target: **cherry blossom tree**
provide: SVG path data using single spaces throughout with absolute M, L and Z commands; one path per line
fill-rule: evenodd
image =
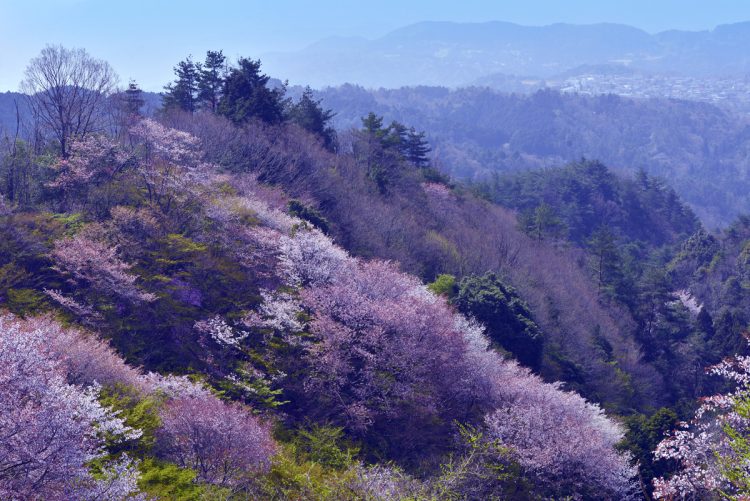
M 654 479 L 654 495 L 658 498 L 704 499 L 721 494 L 732 499 L 747 499 L 750 494 L 750 449 L 748 442 L 750 431 L 750 357 L 740 356 L 733 360 L 727 360 L 711 368 L 710 372 L 727 380 L 734 385 L 734 390 L 702 399 L 701 404 L 691 421 L 681 423 L 679 428 L 661 442 L 655 452 L 656 458 L 677 461 L 679 470 L 669 477 Z
M 338 276 L 343 275 L 349 270 L 351 261 L 347 259 L 348 255 L 345 251 L 334 245 L 332 241 L 317 229 L 300 228 L 294 235 L 284 237 L 280 246 L 281 257 L 280 266 L 288 281 L 293 285 L 310 286 L 322 285 L 330 282 Z
M 320 339 L 307 349 L 310 368 L 309 390 L 325 401 L 331 419 L 343 420 L 343 424 L 351 430 L 362 433 L 378 421 L 395 420 L 405 427 L 407 415 L 415 426 L 419 419 L 449 418 L 455 416 L 456 395 L 452 393 L 456 386 L 453 367 L 461 367 L 463 340 L 455 329 L 452 316 L 445 305 L 436 301 L 426 301 L 420 285 L 414 278 L 397 272 L 391 264 L 380 262 L 352 262 L 347 273 L 341 273 L 332 284 L 302 290 L 303 303 L 311 309 L 314 316 L 309 328 Z M 325 272 L 327 277 L 330 268 L 324 265 Z
M 216 316 L 207 320 L 199 321 L 194 324 L 194 328 L 198 331 L 207 335 L 218 344 L 238 348 L 241 341 L 247 337 L 248 333 L 235 329 L 219 316 Z
M 56 172 L 56 177 L 46 185 L 56 190 L 61 194 L 64 210 L 79 210 L 86 208 L 104 216 L 118 197 L 122 197 L 122 191 L 114 182 L 118 176 L 131 162 L 131 155 L 114 140 L 104 135 L 96 134 L 78 138 L 71 138 L 68 157 L 60 158 L 53 167 Z
M 399 272 L 393 265 L 377 261 L 367 262 L 349 257 L 334 246 L 327 237 L 315 231 L 301 230 L 281 240 L 281 266 L 289 285 L 301 287 L 298 302 L 289 296 L 266 294 L 259 318 L 261 325 L 284 329 L 298 327 L 288 320 L 295 310 L 307 310 L 312 317 L 307 327 L 317 339 L 306 347 L 308 366 L 305 386 L 316 418 L 340 424 L 352 434 L 364 437 L 374 433 L 397 440 L 401 452 L 418 446 L 416 435 L 429 436 L 429 428 L 442 421 L 484 419 L 487 435 L 512 451 L 524 470 L 540 487 L 567 494 L 598 491 L 616 499 L 632 495 L 634 471 L 627 456 L 616 452 L 614 446 L 623 437 L 621 428 L 605 416 L 602 410 L 574 393 L 564 392 L 559 385 L 546 384 L 534 375 L 491 350 L 481 326 L 454 313 L 442 298 L 435 297 L 413 277 Z
M 139 157 L 136 169 L 151 202 L 157 204 L 162 211 L 168 213 L 176 202 L 184 203 L 199 194 L 201 190 L 211 179 L 211 166 L 202 162 L 198 140 L 188 133 L 165 127 L 152 119 L 145 119 L 130 128 L 130 135 L 139 142 Z
M 505 392 L 513 391 L 514 395 L 490 414 L 486 418 L 489 437 L 496 439 L 503 445 L 510 447 L 523 469 L 541 486 L 569 493 L 598 492 L 602 498 L 626 499 L 628 495 L 634 496 L 632 480 L 637 472 L 629 466 L 626 455 L 617 453 L 614 446 L 622 439 L 623 432 L 621 428 L 605 416 L 599 407 L 586 401 L 575 393 L 561 391 L 558 385 L 544 384 L 531 374 L 525 374 L 519 369 L 519 373 L 515 378 L 497 382 Z
M 71 140 L 69 157 L 58 160 L 54 166 L 57 176 L 49 183 L 49 187 L 58 188 L 67 191 L 71 191 L 84 188 L 88 185 L 102 182 L 111 179 L 123 169 L 130 156 L 120 147 L 116 141 L 106 136 L 97 134 Z
M 132 302 L 149 302 L 156 299 L 155 295 L 142 291 L 135 283 L 138 277 L 130 273 L 131 266 L 121 261 L 117 254 L 117 249 L 91 239 L 81 233 L 75 236 L 57 241 L 52 252 L 52 256 L 59 271 L 70 274 L 79 284 L 91 286 L 98 291 L 116 296 Z
M 125 456 L 114 467 L 119 473 L 105 471 L 103 478 L 95 479 L 86 464 L 93 460 L 103 458 L 103 436 L 120 437 L 125 440 L 137 438 L 140 433 L 129 428 L 110 410 L 101 406 L 95 398 L 98 388 L 93 386 L 86 390 L 67 383 L 63 369 L 49 349 L 46 324 L 42 323 L 29 328 L 11 317 L 0 317 L 0 497 L 4 499 L 120 499 L 135 491 L 135 475 L 132 464 Z
M 46 338 L 46 343 L 49 350 L 49 354 L 57 363 L 64 374 L 68 383 L 83 387 L 98 385 L 111 387 L 120 384 L 147 391 L 150 389 L 138 370 L 126 364 L 120 356 L 110 347 L 108 343 L 99 339 L 93 334 L 73 328 L 64 328 L 49 317 L 39 317 L 26 320 L 19 324 L 24 331 L 44 331 Z
M 264 471 L 269 465 L 270 458 L 276 450 L 268 427 L 264 424 L 246 408 L 236 403 L 228 404 L 207 393 L 198 395 L 180 396 L 169 401 L 161 413 L 162 427 L 158 430 L 157 447 L 161 455 L 183 467 L 194 469 L 201 481 L 239 490 L 248 483 L 250 474 Z

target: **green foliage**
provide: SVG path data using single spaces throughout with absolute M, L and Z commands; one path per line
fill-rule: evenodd
M 458 292 L 458 287 L 455 276 L 448 274 L 439 274 L 433 282 L 427 285 L 428 289 L 437 295 L 445 296 L 448 300 L 453 299 Z
M 330 109 L 323 109 L 321 105 L 321 100 L 314 99 L 312 89 L 306 87 L 302 95 L 297 103 L 290 105 L 287 111 L 287 119 L 315 135 L 321 139 L 325 148 L 330 151 L 334 151 L 336 147 L 336 130 L 331 126 L 331 121 L 336 114 Z
M 274 388 L 266 373 L 273 373 L 272 367 L 264 367 L 265 373 L 252 368 L 247 368 L 249 364 L 237 368 L 230 378 L 226 378 L 219 382 L 218 386 L 224 396 L 234 399 L 242 400 L 249 404 L 255 412 L 272 411 L 290 402 L 283 400 L 284 391 L 280 388 Z M 251 353 L 254 359 L 260 359 L 261 365 L 263 361 L 259 355 Z
M 16 289 L 10 288 L 5 291 L 7 298 L 6 306 L 11 312 L 23 317 L 40 313 L 46 309 L 46 303 L 44 295 L 32 289 Z
M 108 450 L 114 455 L 126 452 L 130 457 L 139 458 L 145 458 L 151 453 L 155 440 L 155 434 L 161 423 L 159 416 L 159 410 L 161 403 L 156 396 L 142 396 L 137 389 L 119 385 L 113 388 L 103 388 L 98 398 L 101 404 L 116 411 L 119 417 L 123 419 L 126 425 L 134 429 L 140 430 L 142 434 L 139 439 L 115 445 L 107 443 Z
M 294 440 L 296 452 L 304 459 L 336 470 L 343 470 L 350 467 L 359 452 L 359 448 L 349 443 L 344 439 L 343 428 L 338 427 L 314 425 L 308 429 L 300 429 Z
M 298 455 L 293 446 L 288 445 L 283 447 L 274 459 L 270 471 L 263 479 L 263 488 L 264 498 L 272 500 L 303 499 L 313 501 L 335 499 L 345 501 L 354 501 L 359 498 L 346 484 L 354 478 L 355 472 L 351 469 L 340 471 L 327 469 L 321 464 L 311 461 L 301 461 L 297 459 Z
M 719 457 L 719 463 L 723 477 L 728 481 L 737 495 L 727 495 L 726 498 L 736 501 L 746 498 L 750 493 L 750 477 L 747 466 L 750 462 L 750 436 L 735 429 L 729 420 L 724 423 L 723 430 L 729 439 L 729 445 L 733 454 L 729 457 Z M 735 400 L 733 410 L 739 418 L 746 420 L 750 419 L 750 395 L 745 394 Z
M 717 239 L 702 228 L 683 242 L 679 251 L 671 261 L 668 266 L 669 271 L 674 275 L 680 277 L 686 275 L 690 278 L 700 278 L 701 274 L 707 271 L 720 249 Z
M 427 135 L 423 132 L 417 132 L 414 127 L 411 127 L 407 133 L 404 151 L 406 159 L 414 165 L 418 167 L 425 167 L 429 162 L 428 154 L 432 150 L 428 142 L 425 137 Z
M 180 501 L 197 501 L 206 499 L 206 492 L 208 488 L 195 482 L 196 473 L 189 469 L 181 468 L 173 464 L 152 459 L 147 459 L 139 464 L 140 477 L 137 485 L 144 493 L 159 500 Z
M 202 107 L 212 112 L 217 112 L 226 69 L 226 58 L 221 51 L 212 51 L 208 50 L 206 56 L 204 63 L 198 68 L 199 74 L 197 89 L 198 91 L 198 99 Z
M 76 232 L 82 225 L 80 215 L 53 214 L 42 212 L 38 213 L 18 213 L 0 218 L 0 305 L 21 316 L 37 314 L 47 310 L 50 304 L 42 292 L 44 288 L 57 289 L 61 287 L 61 277 L 53 268 L 48 255 L 54 240 Z
M 481 276 L 465 276 L 458 285 L 458 293 L 453 301 L 462 313 L 474 317 L 485 325 L 488 335 L 492 341 L 514 355 L 523 364 L 533 368 L 539 368 L 542 356 L 543 342 L 542 334 L 532 317 L 530 310 L 513 288 L 506 284 L 495 273 L 487 273 Z
M 369 112 L 369 114 L 361 119 L 363 131 L 379 140 L 383 140 L 387 135 L 387 130 L 383 128 L 383 117 L 377 115 L 373 112 Z
M 565 226 L 561 219 L 557 216 L 554 209 L 546 203 L 543 202 L 533 210 L 524 211 L 519 214 L 518 221 L 519 226 L 525 233 L 539 241 L 546 238 L 559 239 L 564 235 L 565 230 Z
M 28 207 L 39 200 L 44 190 L 44 184 L 48 179 L 48 173 L 45 167 L 45 158 L 35 154 L 30 144 L 18 139 L 12 140 L 6 136 L 0 144 L 6 152 L 0 153 L 0 195 L 12 205 L 18 205 L 22 207 Z
M 270 77 L 261 73 L 261 61 L 247 58 L 239 58 L 236 67 L 231 68 L 224 81 L 221 99 L 218 106 L 218 112 L 237 124 L 245 123 L 252 119 L 257 119 L 270 124 L 277 124 L 283 121 L 285 87 L 273 89 L 268 86 Z
M 330 230 L 330 223 L 320 212 L 313 208 L 305 205 L 300 201 L 293 199 L 288 202 L 287 209 L 290 215 L 297 217 L 310 223 L 314 226 L 319 229 L 325 234 L 329 234 Z
M 467 426 L 459 426 L 462 444 L 462 452 L 449 458 L 447 462 L 441 466 L 441 475 L 434 481 L 430 499 L 435 499 L 456 501 L 470 499 L 500 500 L 505 499 L 524 500 L 541 499 L 542 496 L 533 492 L 533 486 L 523 475 L 523 471 L 520 465 L 513 457 L 513 451 L 496 440 L 488 440 L 479 429 Z
M 601 162 L 583 160 L 561 168 L 529 171 L 505 176 L 495 175 L 491 181 L 477 188 L 490 199 L 521 212 L 521 224 L 527 232 L 538 238 L 548 231 L 557 237 L 566 233 L 571 242 L 584 246 L 601 227 L 608 227 L 615 237 L 626 242 L 637 241 L 647 242 L 651 248 L 675 243 L 698 230 L 700 225 L 695 215 L 663 182 L 642 172 L 639 180 L 618 177 Z
M 191 57 L 188 58 L 178 63 L 174 68 L 176 80 L 165 87 L 165 92 L 163 95 L 163 105 L 165 109 L 179 109 L 183 111 L 192 112 L 196 111 L 196 105 L 199 81 L 201 68 L 200 63 L 196 63 L 192 61 Z
M 401 159 L 416 167 L 427 167 L 429 162 L 427 156 L 431 149 L 423 131 L 418 133 L 414 127 L 408 128 L 398 121 L 394 121 L 387 127 L 383 127 L 383 117 L 371 112 L 361 119 L 363 133 L 373 139 L 384 150 L 395 153 Z
M 609 227 L 603 226 L 592 233 L 591 237 L 587 244 L 591 259 L 591 268 L 599 293 L 620 300 L 626 305 L 633 291 L 623 270 L 623 259 L 618 248 L 618 243 L 616 238 Z
M 649 417 L 642 414 L 636 414 L 625 418 L 624 422 L 626 429 L 625 435 L 617 449 L 629 452 L 632 457 L 632 464 L 638 464 L 639 483 L 645 496 L 651 497 L 653 490 L 652 479 L 663 477 L 674 470 L 677 465 L 672 462 L 654 459 L 653 452 L 658 444 L 675 428 L 679 420 L 677 415 L 672 409 L 662 408 Z

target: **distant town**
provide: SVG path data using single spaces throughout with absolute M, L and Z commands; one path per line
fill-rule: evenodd
M 633 98 L 644 98 L 663 97 L 698 101 L 710 103 L 742 112 L 750 112 L 750 77 L 740 78 L 708 78 L 639 74 L 602 74 L 590 73 L 577 75 L 560 80 L 547 81 L 546 85 L 564 92 L 595 95 L 610 93 Z

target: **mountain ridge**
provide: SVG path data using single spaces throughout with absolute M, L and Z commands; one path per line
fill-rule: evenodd
M 643 70 L 699 76 L 710 74 L 741 76 L 750 71 L 750 59 L 745 54 L 744 48 L 750 38 L 750 22 L 717 25 L 714 29 L 700 31 L 668 30 L 652 34 L 632 26 L 614 23 L 578 24 L 558 23 L 542 26 L 528 26 L 502 21 L 492 21 L 480 23 L 460 23 L 444 21 L 424 21 L 399 28 L 377 38 L 337 37 L 322 40 L 295 52 L 272 52 L 261 56 L 267 68 L 295 83 L 303 83 L 318 87 L 349 82 L 371 87 L 394 87 L 419 84 L 466 85 L 486 75 L 500 72 L 510 74 L 549 77 L 584 64 L 618 64 Z

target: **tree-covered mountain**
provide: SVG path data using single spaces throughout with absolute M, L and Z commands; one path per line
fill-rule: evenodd
M 517 491 L 530 499 L 569 494 L 619 498 L 635 491 L 628 456 L 613 449 L 622 432 L 598 407 L 539 378 L 490 347 L 479 324 L 461 316 L 417 280 L 386 261 L 352 257 L 313 226 L 315 210 L 299 210 L 279 188 L 299 188 L 286 177 L 308 162 L 336 160 L 313 137 L 295 126 L 248 124 L 240 129 L 224 118 L 177 115 L 170 120 L 201 133 L 200 138 L 146 119 L 132 125 L 120 141 L 93 133 L 69 143 L 68 157 L 39 167 L 46 175 L 30 181 L 43 184 L 30 199 L 2 206 L 2 307 L 26 320 L 5 315 L 0 322 L 0 362 L 8 379 L 2 390 L 3 430 L 16 420 L 20 439 L 52 437 L 46 466 L 35 461 L 23 468 L 8 464 L 2 492 L 25 492 L 28 485 L 51 497 L 61 492 L 87 498 L 107 488 L 118 499 L 136 491 L 159 497 L 202 495 L 233 497 L 340 499 L 496 495 Z M 385 193 L 362 165 L 343 155 L 334 169 L 371 202 L 403 189 L 421 189 L 423 201 L 452 194 L 444 185 L 427 186 L 417 166 L 401 185 L 397 173 L 387 179 Z M 588 377 L 588 371 L 608 371 L 610 365 L 638 364 L 637 358 L 623 358 L 620 341 L 612 338 L 617 347 L 607 364 L 580 359 L 581 385 L 624 405 L 625 394 L 604 377 Z M 66 396 L 86 411 L 58 413 L 56 424 L 72 427 L 75 416 L 86 416 L 79 426 L 57 436 L 39 418 L 19 419 L 28 407 L 62 406 Z M 32 380 L 46 400 L 25 397 L 22 375 L 43 370 L 54 383 Z M 99 332 L 131 363 L 162 374 L 143 375 L 82 329 Z M 510 472 L 502 481 L 465 479 L 501 465 Z M 74 476 L 70 466 L 86 455 L 97 460 L 98 473 L 90 473 L 81 462 Z M 545 444 L 553 428 L 564 434 L 550 452 Z M 20 453 L 15 442 L 2 444 L 5 456 Z M 227 153 L 224 164 L 209 163 L 220 150 Z M 522 431 L 526 426 L 545 433 L 535 438 Z M 408 169 L 398 156 L 388 168 Z M 288 206 L 313 222 L 287 215 Z M 191 374 L 203 384 L 168 374 Z M 564 422 L 577 422 L 575 439 Z M 570 348 L 559 346 L 558 365 Z M 297 474 L 314 468 L 315 476 Z
M 290 94 L 284 84 L 274 85 L 257 60 L 242 58 L 224 68 L 221 51 L 209 51 L 205 63 L 182 60 L 155 117 L 143 117 L 145 98 L 134 83 L 85 109 L 64 94 L 55 103 L 68 112 L 34 124 L 35 135 L 3 136 L 0 165 L 0 430 L 11 438 L 0 443 L 0 497 L 108 499 L 649 499 L 653 496 L 744 494 L 746 428 L 746 390 L 733 390 L 719 375 L 746 385 L 744 357 L 706 373 L 705 367 L 743 352 L 747 323 L 747 220 L 743 218 L 720 233 L 710 234 L 666 181 L 642 169 L 632 176 L 592 159 L 539 170 L 511 169 L 467 185 L 441 172 L 429 152 L 441 146 L 408 119 L 379 116 L 376 106 L 345 129 L 333 130 L 334 111 L 310 89 Z M 73 130 L 57 122 L 91 109 L 97 113 L 95 125 Z M 425 100 L 453 95 L 444 89 L 401 89 Z M 51 47 L 73 64 L 91 62 L 87 53 Z M 705 440 L 675 429 L 689 418 Z M 533 96 L 545 104 L 565 102 L 558 93 Z
M 567 240 L 584 247 L 596 230 L 606 226 L 615 237 L 625 242 L 653 248 L 678 244 L 702 227 L 693 212 L 682 201 L 672 188 L 661 179 L 652 177 L 642 170 L 631 178 L 617 174 L 598 161 L 583 160 L 558 168 L 549 168 L 505 175 L 494 174 L 490 181 L 475 185 L 478 192 L 499 204 L 519 211 L 519 221 L 526 231 L 540 239 L 551 237 Z
M 468 88 L 453 90 L 441 87 L 420 87 L 371 91 L 355 86 L 346 85 L 320 91 L 315 95 L 338 114 L 334 117 L 339 128 L 356 126 L 360 117 L 372 110 L 390 120 L 407 121 L 428 135 L 437 167 L 459 179 L 482 180 L 497 172 L 509 172 L 561 165 L 584 158 L 600 160 L 612 169 L 634 174 L 641 170 L 666 180 L 710 228 L 727 225 L 738 215 L 750 209 L 746 195 L 748 188 L 750 129 L 747 119 L 705 103 L 658 99 L 636 100 L 611 95 L 591 96 L 571 95 L 545 89 L 529 96 L 506 94 L 484 88 Z

